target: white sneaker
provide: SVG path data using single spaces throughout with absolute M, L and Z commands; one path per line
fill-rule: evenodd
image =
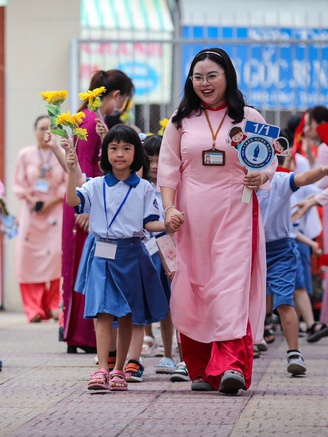
M 307 369 L 303 358 L 300 352 L 298 351 L 290 351 L 288 352 L 287 353 L 287 359 L 288 363 L 287 368 L 287 372 L 292 374 L 293 376 L 296 375 L 300 375 L 305 373 Z
M 155 367 L 157 375 L 158 374 L 171 374 L 174 372 L 176 365 L 175 361 L 172 359 L 167 357 L 163 357 L 160 361 Z
M 143 356 L 153 356 L 155 355 L 157 350 L 158 350 L 158 345 L 155 339 L 156 338 L 154 338 L 150 336 L 145 336 L 143 340 L 143 342 L 141 354 Z

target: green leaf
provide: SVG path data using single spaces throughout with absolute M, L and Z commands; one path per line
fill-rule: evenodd
M 47 109 L 49 116 L 56 116 L 60 115 L 60 108 L 56 106 L 47 104 L 46 104 L 43 106 Z
M 60 136 L 67 138 L 68 138 L 68 135 L 65 129 L 52 129 L 52 132 L 57 135 Z

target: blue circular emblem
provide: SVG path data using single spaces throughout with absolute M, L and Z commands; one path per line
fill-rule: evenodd
M 257 170 L 261 170 L 269 166 L 272 162 L 274 158 L 274 150 L 272 144 L 265 138 L 261 136 L 251 136 L 246 139 L 241 145 L 238 151 L 238 156 L 239 160 L 247 169 L 255 171 Z

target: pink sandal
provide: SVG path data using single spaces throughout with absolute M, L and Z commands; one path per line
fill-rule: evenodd
M 109 373 L 109 390 L 112 391 L 124 391 L 128 390 L 128 384 L 127 384 L 125 372 L 118 370 L 114 370 Z
M 108 375 L 108 371 L 105 369 L 99 369 L 90 375 L 90 379 L 88 383 L 88 390 L 108 390 L 109 388 L 108 380 L 109 376 Z

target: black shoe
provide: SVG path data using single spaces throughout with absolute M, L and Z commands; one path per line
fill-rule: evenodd
M 321 324 L 321 325 L 320 329 L 316 331 L 315 328 L 318 324 L 319 323 L 316 323 L 310 328 L 309 332 L 309 336 L 307 337 L 307 341 L 310 342 L 316 342 L 320 340 L 322 338 L 328 336 L 328 326 L 325 324 Z

